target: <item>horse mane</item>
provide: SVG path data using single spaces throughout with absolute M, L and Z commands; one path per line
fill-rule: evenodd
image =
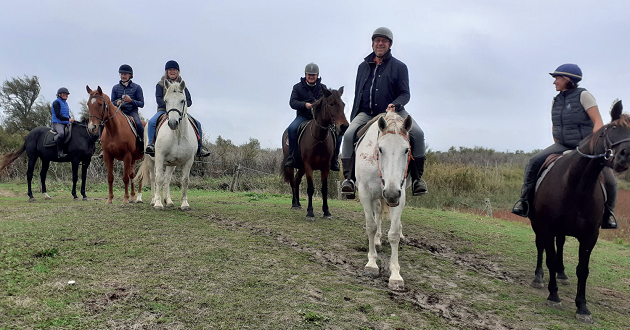
M 601 138 L 603 138 L 603 133 L 600 133 L 601 131 L 610 126 L 614 126 L 614 125 L 622 127 L 627 129 L 630 128 L 630 115 L 622 113 L 619 119 L 612 121 L 608 124 L 603 126 L 596 132 L 589 135 L 590 141 L 588 141 L 588 145 L 591 150 L 594 150 L 595 145 L 598 143 Z
M 392 131 L 398 133 L 404 133 L 406 136 L 408 133 L 404 128 L 404 122 L 405 118 L 403 118 L 394 111 L 387 111 L 384 117 L 387 123 L 387 129 L 388 131 Z

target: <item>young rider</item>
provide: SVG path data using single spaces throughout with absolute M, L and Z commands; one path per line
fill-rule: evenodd
M 75 121 L 70 117 L 70 111 L 67 102 L 68 97 L 70 93 L 66 87 L 60 87 L 57 92 L 57 99 L 53 101 L 51 110 L 52 112 L 52 121 L 53 129 L 58 133 L 57 142 L 57 148 L 58 158 L 62 158 L 68 156 L 63 152 L 63 148 L 65 133 L 65 126 Z

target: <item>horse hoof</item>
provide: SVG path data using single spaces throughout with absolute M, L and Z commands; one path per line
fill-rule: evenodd
M 131 199 L 127 202 L 130 204 L 136 203 L 135 202 L 135 200 Z
M 85 201 L 89 201 L 89 198 L 87 197 L 83 197 L 82 200 Z
M 154 206 L 154 204 L 156 203 L 152 202 L 151 201 L 150 206 Z
M 79 201 L 79 198 L 78 197 L 74 197 L 73 200 L 75 201 Z
M 144 202 L 141 200 L 136 200 L 137 205 L 138 204 L 142 204 Z
M 576 319 L 584 323 L 590 324 L 594 323 L 594 319 L 593 319 L 592 315 L 590 315 L 580 314 L 576 313 Z
M 538 282 L 534 281 L 531 283 L 531 287 L 538 289 L 542 289 L 546 287 L 545 286 L 543 282 Z
M 315 221 L 315 217 L 313 216 L 307 215 L 306 217 L 306 221 L 311 222 Z
M 302 207 L 300 206 L 293 206 L 292 205 L 291 210 L 302 210 Z
M 172 208 L 175 206 L 174 203 L 169 203 L 165 205 L 167 206 L 165 207 Z
M 29 200 L 29 202 L 34 202 L 37 200 L 33 197 L 30 197 Z
M 402 280 L 390 280 L 388 286 L 390 290 L 397 291 L 404 291 L 404 281 Z
M 165 208 L 162 206 L 154 206 L 154 209 L 158 211 L 161 211 Z
M 46 196 L 45 199 L 46 200 L 51 200 L 51 197 L 50 196 Z
M 557 282 L 563 285 L 570 285 L 570 281 L 567 279 L 557 279 Z
M 378 277 L 379 273 L 379 268 L 377 267 L 365 267 L 364 270 L 364 275 L 367 276 L 374 278 Z
M 332 217 L 333 219 L 332 214 L 328 213 L 329 214 L 324 213 L 323 216 L 323 218 L 328 219 L 332 219 Z
M 190 211 L 191 209 L 191 207 L 189 206 L 182 206 L 181 209 L 183 211 Z
M 547 300 L 547 306 L 556 309 L 561 310 L 563 309 L 562 304 L 561 302 L 556 302 L 549 300 Z

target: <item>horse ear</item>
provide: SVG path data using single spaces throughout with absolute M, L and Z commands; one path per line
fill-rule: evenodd
M 103 92 L 100 86 L 98 86 L 97 90 L 100 95 L 104 94 L 103 93 Z
M 329 89 L 323 86 L 322 85 L 322 90 L 324 97 L 330 97 L 328 96 L 332 95 L 332 93 Z
M 387 123 L 383 116 L 381 116 L 378 120 L 378 126 L 380 131 L 385 131 L 387 128 Z
M 183 90 L 181 91 L 185 90 L 186 86 L 184 81 L 182 80 L 181 84 L 180 82 L 180 88 Z
M 167 90 L 168 90 L 168 89 L 170 85 L 170 83 L 167 78 L 165 81 L 164 79 L 164 89 Z
M 411 115 L 408 115 L 405 119 L 403 123 L 403 127 L 408 133 L 411 129 L 413 124 L 413 121 Z
M 88 86 L 90 85 L 86 85 L 86 89 L 88 93 L 91 93 L 92 91 L 90 87 Z
M 342 95 L 343 94 L 344 86 L 341 86 L 338 91 L 339 91 L 339 94 Z
M 612 120 L 613 121 L 618 119 L 621 117 L 622 111 L 623 109 L 621 100 L 617 99 L 613 102 L 613 103 L 611 107 L 610 113 Z

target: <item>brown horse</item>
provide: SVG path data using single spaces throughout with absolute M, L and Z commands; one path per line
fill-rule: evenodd
M 102 90 L 100 86 L 95 91 L 91 90 L 89 86 L 85 87 L 90 96 L 87 102 L 90 118 L 88 127 L 93 133 L 98 131 L 100 126 L 104 124 L 104 128 L 101 138 L 101 142 L 103 153 L 103 159 L 106 165 L 108 175 L 109 193 L 107 203 L 111 205 L 113 197 L 113 163 L 114 159 L 120 160 L 124 162 L 123 181 L 125 185 L 125 193 L 123 203 L 127 204 L 130 201 L 128 187 L 131 181 L 131 202 L 134 202 L 135 194 L 133 180 L 136 160 L 142 159 L 143 155 L 142 150 L 136 147 L 136 138 L 122 111 L 112 103 L 110 99 Z M 141 183 L 138 183 L 138 190 L 140 193 L 142 188 Z
M 549 295 L 547 299 L 548 305 L 555 307 L 561 307 L 556 275 L 566 278 L 562 257 L 562 250 L 566 235 L 574 237 L 579 241 L 579 260 L 576 270 L 578 281 L 575 303 L 577 307 L 576 317 L 583 322 L 592 323 L 593 319 L 586 305 L 585 291 L 589 268 L 590 255 L 597 241 L 603 219 L 605 196 L 599 181 L 600 174 L 606 165 L 618 172 L 626 171 L 630 165 L 630 116 L 622 114 L 621 101 L 615 101 L 611 109 L 612 121 L 583 140 L 575 151 L 566 154 L 555 162 L 537 188 L 534 194 L 532 208 L 529 213 L 531 224 L 536 236 L 536 244 L 538 251 L 538 257 L 535 282 L 542 281 L 542 252 L 546 252 L 546 263 L 550 277 L 548 285 Z M 554 244 L 554 238 L 558 249 L 557 253 Z
M 319 170 L 321 174 L 321 190 L 323 201 L 323 215 L 327 218 L 331 218 L 327 202 L 328 187 L 327 180 L 336 144 L 335 136 L 340 139 L 349 125 L 344 113 L 345 105 L 341 98 L 343 91 L 343 86 L 338 90 L 329 90 L 324 87 L 322 89 L 324 96 L 312 104 L 312 110 L 314 119 L 309 121 L 299 142 L 302 164 L 294 177 L 294 168 L 284 167 L 284 180 L 291 185 L 293 194 L 292 209 L 301 209 L 299 198 L 299 186 L 303 175 L 306 174 L 308 186 L 307 190 L 308 196 L 307 220 L 313 220 L 314 216 L 312 204 L 312 197 L 314 192 L 313 177 L 313 172 Z M 282 139 L 284 158 L 282 164 L 284 164 L 289 154 L 288 141 L 288 130 L 285 130 Z

